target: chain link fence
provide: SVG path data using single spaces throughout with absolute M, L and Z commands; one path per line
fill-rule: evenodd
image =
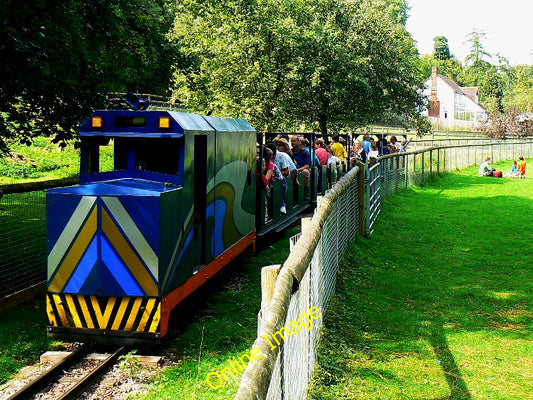
M 35 285 L 44 283 L 46 276 L 46 217 L 45 190 L 49 188 L 69 185 L 77 183 L 79 179 L 64 179 L 37 183 L 0 186 L 0 299 L 28 289 Z
M 305 399 L 307 395 L 307 387 L 312 374 L 315 356 L 315 348 L 318 342 L 325 309 L 329 298 L 334 292 L 338 267 L 349 242 L 360 232 L 360 212 L 362 197 L 359 188 L 364 186 L 364 168 L 356 167 L 349 172 L 319 201 L 313 217 L 302 220 L 302 234 L 291 238 L 291 253 L 275 280 L 274 290 L 269 301 L 264 304 L 260 313 L 259 331 L 254 346 L 259 348 L 263 356 L 259 361 L 250 364 L 244 373 L 236 399 L 283 399 L 292 400 Z
M 328 300 L 334 291 L 338 266 L 349 241 L 362 232 L 360 224 L 364 224 L 364 234 L 370 234 L 380 212 L 382 199 L 410 186 L 418 184 L 437 174 L 463 168 L 478 163 L 488 156 L 495 162 L 516 158 L 521 154 L 528 158 L 533 157 L 533 140 L 500 141 L 478 141 L 474 144 L 424 148 L 419 150 L 388 155 L 380 158 L 378 163 L 360 169 L 355 167 L 332 189 L 333 195 L 327 194 L 325 204 L 318 203 L 318 207 L 311 221 L 302 220 L 302 234 L 291 238 L 291 253 L 279 271 L 270 303 L 262 308 L 259 319 L 258 336 L 253 345 L 261 350 L 263 357 L 258 362 L 250 363 L 242 378 L 240 387 L 234 399 L 302 400 L 307 398 L 307 387 L 310 380 L 315 359 L 315 350 Z M 305 323 L 309 322 L 312 308 L 320 317 L 313 321 L 312 329 L 296 325 L 302 316 Z

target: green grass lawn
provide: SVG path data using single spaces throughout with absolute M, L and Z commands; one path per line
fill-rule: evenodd
M 42 353 L 53 348 L 56 342 L 46 337 L 46 311 L 43 299 L 36 299 L 5 313 L 0 313 L 0 385 L 6 382 L 15 373 L 23 367 L 36 362 Z
M 516 180 L 477 177 L 477 168 L 472 167 L 400 193 L 385 200 L 374 234 L 368 240 L 360 239 L 349 248 L 337 280 L 337 291 L 328 308 L 310 395 L 310 399 L 507 399 L 533 399 L 533 179 Z M 499 163 L 496 168 L 507 171 L 509 163 Z
M 15 159 L 8 157 L 3 157 L 0 153 L 0 185 L 49 180 L 79 176 L 80 162 L 80 150 L 75 147 L 75 141 L 70 141 L 65 149 L 60 149 L 47 137 L 35 137 L 32 146 L 27 146 L 23 144 L 12 143 L 8 143 L 11 152 L 23 156 L 23 159 Z M 104 146 L 101 151 L 100 156 L 100 168 L 105 171 L 112 170 L 113 166 L 113 146 L 111 141 L 111 146 Z
M 59 151 L 57 145 L 52 143 L 50 138 L 42 137 L 36 137 L 32 146 L 27 146 L 23 144 L 10 143 L 9 145 L 11 152 L 23 155 L 26 159 L 16 161 L 7 157 L 0 157 L 0 185 L 33 181 L 39 181 L 69 177 L 73 177 L 79 175 L 79 150 L 74 148 L 74 142 L 71 142 L 63 151 Z

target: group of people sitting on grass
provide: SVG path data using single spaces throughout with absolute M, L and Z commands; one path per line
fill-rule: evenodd
M 510 171 L 504 174 L 503 177 L 518 178 L 525 178 L 526 162 L 522 154 L 519 157 L 519 161 L 513 161 Z M 478 171 L 478 175 L 483 176 L 491 176 L 502 177 L 501 172 L 497 171 L 492 166 L 491 157 L 486 157 L 485 161 L 481 164 Z

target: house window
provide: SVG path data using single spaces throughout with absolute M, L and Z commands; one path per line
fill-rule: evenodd
M 474 115 L 475 115 L 473 111 L 467 110 L 466 103 L 466 96 L 455 93 L 455 101 L 454 118 L 455 120 L 472 121 L 474 120 Z

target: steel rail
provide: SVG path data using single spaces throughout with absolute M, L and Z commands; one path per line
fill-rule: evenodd
M 57 379 L 58 376 L 62 374 L 64 370 L 68 368 L 81 359 L 86 352 L 86 344 L 83 344 L 62 360 L 51 367 L 50 369 L 27 384 L 8 398 L 6 400 L 17 400 L 30 399 L 38 392 L 42 390 L 52 382 Z
M 55 400 L 75 400 L 94 383 L 104 375 L 115 362 L 121 354 L 125 351 L 126 346 L 120 347 L 111 354 L 102 362 L 97 366 L 93 368 L 73 386 L 66 392 L 60 397 Z

